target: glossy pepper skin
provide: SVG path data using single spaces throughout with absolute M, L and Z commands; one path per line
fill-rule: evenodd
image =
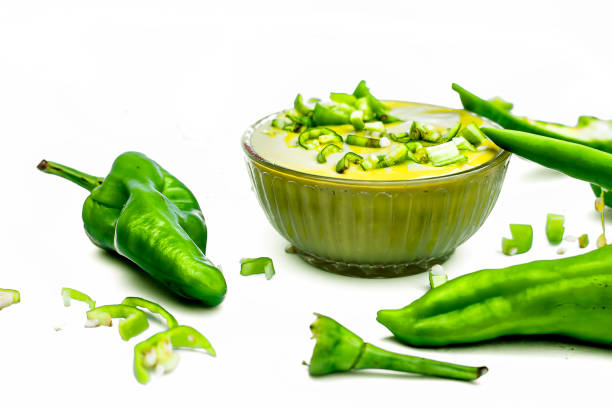
M 82 212 L 85 230 L 92 242 L 102 248 L 116 252 L 132 261 L 179 296 L 213 306 L 221 303 L 226 292 L 226 282 L 220 270 L 211 263 L 205 255 L 207 231 L 204 219 L 196 199 L 187 187 L 152 160 L 140 153 L 128 152 L 117 157 L 108 176 L 104 179 L 88 175 L 59 164 L 43 160 L 38 166 L 41 171 L 67 178 L 92 192 L 85 201 Z
M 537 261 L 501 269 L 488 269 L 468 274 L 452 280 L 432 290 L 406 307 L 396 310 L 380 310 L 376 319 L 388 328 L 401 341 L 414 346 L 441 346 L 451 344 L 483 341 L 507 335 L 552 334 L 563 335 L 595 343 L 612 344 L 612 246 L 606 246 L 589 253 L 557 260 Z

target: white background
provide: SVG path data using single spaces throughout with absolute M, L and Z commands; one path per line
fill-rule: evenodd
M 361 406 L 533 406 L 608 405 L 612 354 L 608 349 L 545 339 L 506 340 L 462 347 L 422 350 L 402 346 L 374 319 L 377 309 L 404 306 L 427 291 L 426 275 L 387 280 L 362 280 L 325 273 L 284 252 L 286 242 L 270 227 L 251 190 L 238 139 L 247 126 L 266 114 L 289 106 L 298 91 L 310 96 L 324 96 L 330 91 L 351 91 L 359 79 L 366 79 L 376 96 L 460 107 L 458 96 L 449 88 L 454 81 L 484 97 L 500 95 L 516 104 L 515 113 L 572 124 L 579 114 L 612 117 L 612 52 L 608 2 L 515 1 L 407 2 L 305 1 L 297 2 L 63 1 L 1 1 L 0 5 L 0 168 L 2 172 L 0 287 L 21 289 L 22 303 L 0 311 L 0 397 L 2 406 L 174 406 Z M 179 178 L 198 196 L 209 226 L 208 256 L 223 266 L 229 289 L 225 302 L 214 310 L 181 303 L 141 272 L 105 254 L 90 243 L 83 232 L 80 211 L 87 192 L 66 181 L 38 172 L 34 166 L 44 157 L 103 177 L 117 155 L 126 150 L 143 151 Z M 444 266 L 452 278 L 485 267 L 499 267 L 536 259 L 560 257 L 543 236 L 547 212 L 565 214 L 568 235 L 590 234 L 592 248 L 600 229 L 588 185 L 513 157 L 498 204 L 483 227 Z M 125 343 L 115 328 L 83 329 L 85 306 L 62 307 L 61 286 L 79 288 L 103 304 L 120 302 L 126 295 L 142 296 L 164 304 L 181 322 L 198 328 L 212 341 L 219 357 L 184 351 L 176 371 L 141 386 L 132 375 L 132 346 L 162 327 L 154 324 L 146 333 Z M 370 342 L 395 351 L 473 365 L 487 364 L 491 372 L 473 384 L 390 373 L 355 373 L 312 379 L 301 362 L 309 359 L 313 344 L 308 327 L 316 311 L 333 317 Z M 509 258 L 500 253 L 500 238 L 508 233 L 508 223 L 531 223 L 536 233 L 531 252 Z M 272 256 L 278 274 L 269 282 L 261 276 L 240 277 L 240 257 Z M 575 243 L 564 243 L 569 255 L 579 253 Z

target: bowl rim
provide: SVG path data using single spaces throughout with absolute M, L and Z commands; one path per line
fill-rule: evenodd
M 241 138 L 241 146 L 248 159 L 279 172 L 288 174 L 302 178 L 326 183 L 348 185 L 379 186 L 413 186 L 425 184 L 430 184 L 438 182 L 452 181 L 456 179 L 467 178 L 486 170 L 494 167 L 503 162 L 507 161 L 511 153 L 501 148 L 496 156 L 492 159 L 480 165 L 464 170 L 458 172 L 428 177 L 402 180 L 368 180 L 349 178 L 344 178 L 327 176 L 309 173 L 282 166 L 265 159 L 255 152 L 250 142 L 251 138 L 258 126 L 285 111 L 284 110 L 269 114 L 258 120 L 247 128 Z M 412 103 L 429 106 L 440 109 L 464 110 L 423 103 L 407 101 L 385 100 L 385 102 L 398 103 Z M 490 123 L 487 124 L 495 128 L 500 126 L 472 112 L 466 111 L 470 114 Z

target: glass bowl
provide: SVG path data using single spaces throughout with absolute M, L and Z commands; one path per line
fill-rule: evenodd
M 347 179 L 310 174 L 286 168 L 270 162 L 257 154 L 252 147 L 251 138 L 258 126 L 279 114 L 275 113 L 263 118 L 248 128 L 241 140 L 251 180 L 259 202 L 272 226 L 294 247 L 296 252 L 309 263 L 331 272 L 347 275 L 372 278 L 401 276 L 421 272 L 448 259 L 455 249 L 473 235 L 485 221 L 492 209 L 500 192 L 510 156 L 509 152 L 501 150 L 492 160 L 461 172 L 425 178 L 387 181 Z

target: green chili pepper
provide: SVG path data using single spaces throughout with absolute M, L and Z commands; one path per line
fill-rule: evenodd
M 129 152 L 121 155 L 116 159 L 110 172 L 105 179 L 88 175 L 57 163 L 42 161 L 38 167 L 41 171 L 63 177 L 77 183 L 91 192 L 84 204 L 82 214 L 86 233 L 93 243 L 105 249 L 114 251 L 134 262 L 150 275 L 181 297 L 197 300 L 212 307 L 222 301 L 226 292 L 226 283 L 220 270 L 212 264 L 205 255 L 207 232 L 203 217 L 196 199 L 188 188 L 153 161 L 140 153 Z
M 294 132 L 299 132 L 303 126 L 299 123 L 297 123 L 286 117 L 282 117 L 278 118 L 272 119 L 271 126 L 285 131 Z
M 9 306 L 20 302 L 20 292 L 16 290 L 12 289 L 0 289 L 0 310 L 1 310 Z
M 243 276 L 247 276 L 257 274 L 265 274 L 266 279 L 269 280 L 274 276 L 275 272 L 274 266 L 271 258 L 267 257 L 261 257 L 257 258 L 244 258 L 240 260 L 241 265 L 240 274 Z
M 486 139 L 486 135 L 473 123 L 469 123 L 464 129 L 460 130 L 462 131 L 458 134 L 473 145 L 476 146 L 480 145 Z
M 508 111 L 512 110 L 514 105 L 511 103 L 506 101 L 499 97 L 495 97 L 493 98 L 488 100 L 488 102 L 500 109 Z
M 480 128 L 495 144 L 504 149 L 547 167 L 558 170 L 570 176 L 599 185 L 607 189 L 612 189 L 612 154 L 582 145 L 561 140 L 554 139 L 539 135 L 517 131 L 501 129 Z
M 357 98 L 355 105 L 356 109 L 363 112 L 363 121 L 366 122 L 373 120 L 375 117 L 375 115 L 369 103 L 368 102 L 368 98 L 364 97 L 360 97 L 362 98 Z
M 502 238 L 502 252 L 506 255 L 512 255 L 525 253 L 531 249 L 533 240 L 533 230 L 531 225 L 523 224 L 510 224 L 510 228 L 512 239 Z
M 381 349 L 369 343 L 365 343 L 361 338 L 331 318 L 316 313 L 317 319 L 310 327 L 316 342 L 309 366 L 309 373 L 313 376 L 320 376 L 336 372 L 369 369 L 379 369 L 413 373 L 430 376 L 470 381 L 476 379 L 488 371 L 487 367 L 472 367 L 459 365 L 395 353 Z
M 429 291 L 423 296 L 402 309 L 379 311 L 377 319 L 402 341 L 414 346 L 439 346 L 457 343 L 477 342 L 508 335 L 549 334 L 559 334 L 591 342 L 606 344 L 612 344 L 612 327 L 609 323 L 612 310 L 612 246 L 606 246 L 582 255 L 554 260 L 538 261 L 512 266 L 507 268 L 482 270 L 453 279 L 438 288 Z
M 337 173 L 344 173 L 348 169 L 351 164 L 355 164 L 358 165 L 362 163 L 363 157 L 353 152 L 348 152 L 337 162 L 336 169 Z
M 136 345 L 134 349 L 134 373 L 136 378 L 140 383 L 145 384 L 150 380 L 149 371 L 160 367 L 165 372 L 172 371 L 178 363 L 178 355 L 172 351 L 172 347 L 185 347 L 202 349 L 208 352 L 211 356 L 216 356 L 215 351 L 208 340 L 199 332 L 194 328 L 187 326 L 177 326 L 160 333 L 154 335 L 148 339 Z
M 608 121 L 600 120 L 593 117 L 583 116 L 578 119 L 577 127 L 570 127 L 562 125 L 516 117 L 509 112 L 508 105 L 502 106 L 498 103 L 485 101 L 454 83 L 451 87 L 458 93 L 465 109 L 490 119 L 507 129 L 529 132 L 557 139 L 589 146 L 612 154 L 612 120 Z
M 342 148 L 340 146 L 333 144 L 329 144 L 326 146 L 318 153 L 317 158 L 317 162 L 321 163 L 322 164 L 327 162 L 327 159 L 329 155 L 336 153 L 342 152 Z
M 93 300 L 87 295 L 77 290 L 65 287 L 61 289 L 61 294 L 63 298 L 64 306 L 68 307 L 71 303 L 71 299 L 72 299 L 86 303 L 90 309 L 95 309 L 95 301 Z
M 313 128 L 302 131 L 298 137 L 298 145 L 305 149 L 310 150 L 315 148 L 318 146 L 331 143 L 338 143 L 342 144 L 343 140 L 341 136 L 331 129 L 327 128 Z
M 390 109 L 387 106 L 372 95 L 369 89 L 366 85 L 365 81 L 361 80 L 352 94 L 358 99 L 365 98 L 367 104 L 376 117 L 384 123 L 389 123 L 396 122 L 400 121 L 400 119 L 391 115 L 388 113 Z M 362 103 L 357 102 L 357 107 L 361 110 Z
M 138 335 L 148 328 L 149 324 L 145 313 L 135 307 L 121 304 L 123 305 L 108 305 L 102 306 L 92 309 L 87 312 L 87 318 L 86 327 L 112 326 L 112 318 L 124 318 L 119 324 L 119 332 L 123 340 L 127 341 L 131 338 Z
M 136 307 L 146 308 L 149 312 L 158 314 L 164 318 L 166 322 L 168 328 L 178 327 L 178 322 L 175 317 L 164 308 L 160 305 L 154 302 L 138 297 L 126 297 L 121 304 Z
M 546 234 L 548 241 L 552 244 L 558 244 L 562 242 L 564 231 L 564 223 L 565 219 L 563 215 L 551 214 L 547 214 L 546 230 Z

